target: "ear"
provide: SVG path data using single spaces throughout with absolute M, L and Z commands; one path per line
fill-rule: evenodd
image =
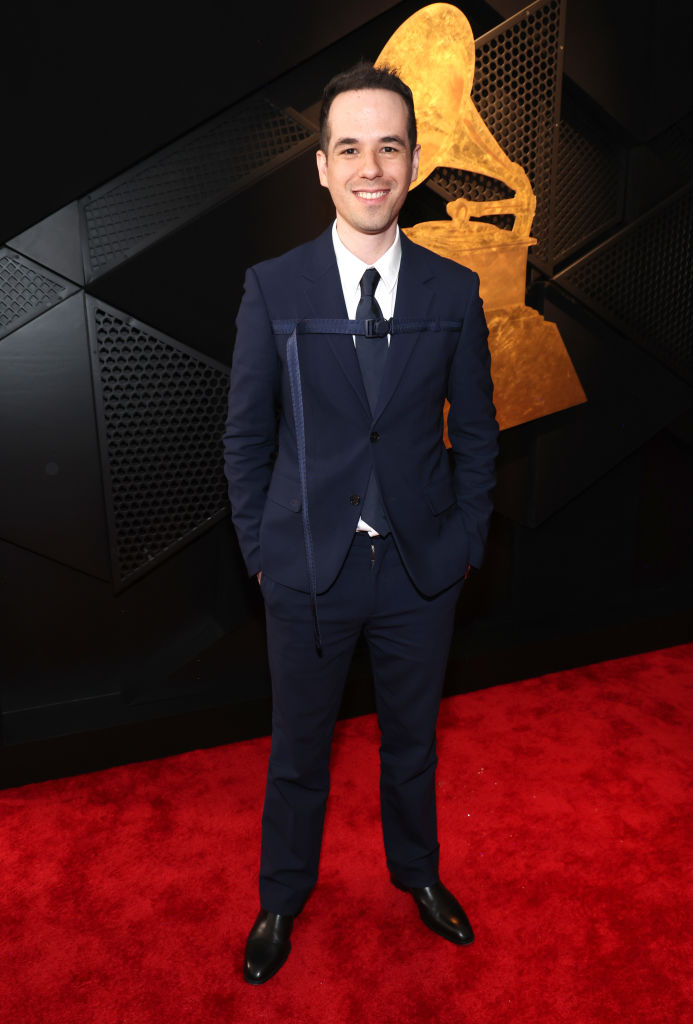
M 322 150 L 318 150 L 316 154 L 316 159 L 320 183 L 324 187 L 328 188 L 327 173 L 327 156 Z
M 420 156 L 420 151 L 421 149 L 420 144 L 417 143 L 412 154 L 412 170 L 411 181 L 412 183 L 417 179 L 418 175 Z

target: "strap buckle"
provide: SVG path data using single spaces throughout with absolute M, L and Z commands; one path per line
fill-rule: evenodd
M 391 333 L 391 319 L 384 319 L 368 319 L 364 320 L 365 334 L 363 335 L 367 338 L 379 338 L 384 337 Z

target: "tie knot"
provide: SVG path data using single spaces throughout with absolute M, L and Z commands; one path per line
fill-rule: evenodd
M 375 291 L 380 278 L 379 272 L 374 268 L 369 268 L 364 273 L 361 279 L 360 285 L 361 289 L 361 295 L 370 297 L 374 296 Z

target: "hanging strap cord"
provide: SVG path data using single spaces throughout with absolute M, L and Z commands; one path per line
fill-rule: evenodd
M 301 504 L 304 538 L 304 543 L 313 616 L 315 646 L 318 656 L 322 656 L 322 646 L 317 607 L 317 586 L 313 544 L 308 505 L 307 473 L 305 435 L 300 369 L 297 345 L 297 331 L 294 327 L 287 344 L 287 357 L 290 387 L 296 434 L 301 497 Z
M 346 334 L 370 337 L 382 337 L 388 335 L 414 333 L 429 331 L 461 330 L 463 321 L 418 320 L 393 317 L 389 319 L 375 320 L 349 320 L 345 318 L 309 318 L 301 320 L 275 320 L 271 322 L 272 330 L 275 335 L 292 335 L 294 331 L 298 334 Z
M 414 320 L 405 320 L 394 317 L 388 320 L 360 320 L 313 318 L 302 320 L 272 320 L 272 330 L 275 335 L 289 335 L 287 343 L 287 358 L 290 388 L 296 435 L 301 498 L 301 506 L 306 562 L 313 617 L 315 647 L 318 655 L 323 656 L 317 604 L 317 577 L 308 502 L 307 467 L 305 432 L 300 369 L 297 338 L 299 334 L 338 334 L 380 337 L 401 333 L 419 333 L 425 331 L 462 330 L 462 321 Z

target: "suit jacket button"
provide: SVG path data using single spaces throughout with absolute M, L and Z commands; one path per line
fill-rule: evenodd
M 380 438 L 380 434 L 376 431 L 374 431 L 370 433 L 370 441 L 373 442 L 377 442 Z
M 349 499 L 350 503 L 354 506 L 358 506 L 360 504 L 360 500 L 361 500 L 359 495 L 355 494 L 351 495 Z

